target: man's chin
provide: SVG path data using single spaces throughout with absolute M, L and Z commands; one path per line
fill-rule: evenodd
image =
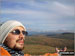
M 24 45 L 15 45 L 13 49 L 20 51 L 24 49 Z

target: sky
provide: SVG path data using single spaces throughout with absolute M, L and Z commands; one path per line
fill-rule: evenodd
M 15 20 L 19 21 L 24 24 L 24 25 L 27 29 L 29 31 L 61 31 L 59 30 L 64 31 L 74 31 L 75 25 L 75 18 L 74 14 L 75 16 L 74 5 L 75 1 L 73 0 L 0 0 L 0 12 L 1 10 L 0 15 L 0 22 L 2 22 L 10 20 Z

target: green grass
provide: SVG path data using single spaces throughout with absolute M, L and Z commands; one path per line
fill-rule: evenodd
M 55 52 L 55 48 L 58 47 L 60 49 L 66 46 L 68 48 L 67 52 L 69 50 L 70 51 L 74 51 L 74 40 L 67 39 L 55 38 L 50 37 L 46 36 L 39 35 L 41 36 L 27 36 L 25 42 L 25 47 L 24 51 L 23 49 L 24 53 L 33 54 L 34 55 L 35 54 L 36 55 L 48 53 L 54 53 Z
M 36 54 L 37 55 L 48 53 L 54 53 L 55 52 L 55 48 L 53 47 L 41 45 L 25 45 L 25 49 L 23 50 L 25 54 L 26 53 L 34 55 Z

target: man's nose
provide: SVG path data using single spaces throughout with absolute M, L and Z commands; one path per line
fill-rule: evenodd
M 24 39 L 25 39 L 25 37 L 22 32 L 21 32 L 19 36 L 19 38 Z

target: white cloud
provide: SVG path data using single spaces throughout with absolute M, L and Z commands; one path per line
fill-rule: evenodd
M 59 13 L 61 15 L 70 16 L 74 16 L 74 7 L 66 5 L 63 4 L 55 1 L 54 3 L 53 1 L 53 5 L 51 6 L 53 6 L 53 10 L 58 14 Z
M 50 0 L 44 1 L 44 2 L 46 2 L 46 4 L 40 3 L 35 0 L 11 0 L 10 2 L 9 0 L 3 0 L 3 1 L 6 1 L 9 2 L 9 3 L 12 2 L 12 3 L 19 3 L 19 4 L 27 5 L 31 7 L 33 7 L 37 9 L 39 8 L 42 9 L 42 12 L 43 10 L 45 11 L 45 10 L 51 11 L 48 13 L 52 12 L 56 14 L 58 14 L 62 16 L 62 15 L 65 15 L 65 16 L 74 16 L 74 7 L 73 6 L 70 6 L 66 4 L 64 4 L 57 1 L 49 1 Z M 26 11 L 23 12 L 22 10 L 20 13 L 25 14 L 25 12 L 27 13 L 35 13 L 35 12 L 32 12 L 30 11 L 29 12 L 27 11 L 27 12 Z M 21 6 L 17 5 L 15 7 L 17 8 L 21 8 L 24 9 L 24 8 L 22 8 Z M 17 11 L 15 13 L 19 13 L 19 11 Z M 44 9 L 46 9 L 44 10 Z M 8 12 L 8 11 L 7 11 Z M 9 12 L 10 13 L 10 12 Z M 12 13 L 13 13 L 13 12 Z
M 68 16 L 74 16 L 74 7 L 66 4 L 64 4 L 56 1 L 53 1 L 51 2 L 47 0 L 47 1 L 44 1 L 47 2 L 46 4 L 40 3 L 35 1 L 35 0 L 11 0 L 11 1 L 8 0 L 3 0 L 3 1 L 6 1 L 10 3 L 10 2 L 16 3 L 16 4 L 19 3 L 18 5 L 15 6 L 14 8 L 11 8 L 8 6 L 9 8 L 3 9 L 1 10 L 1 14 L 6 15 L 7 17 L 10 18 L 10 16 L 9 15 L 12 15 L 11 18 L 27 18 L 26 20 L 28 21 L 22 21 L 23 23 L 25 22 L 25 24 L 27 24 L 27 25 L 34 25 L 34 23 L 36 24 L 37 22 L 39 27 L 39 26 L 43 28 L 43 27 L 49 27 L 49 30 L 51 28 L 53 29 L 54 28 L 54 29 L 59 29 L 59 28 L 62 28 L 62 29 L 68 29 L 66 27 L 73 27 L 74 26 L 73 23 L 68 20 L 68 22 L 67 23 L 72 23 L 72 24 L 60 24 L 65 22 L 62 22 L 60 23 L 59 21 L 61 21 L 61 18 L 63 18 L 62 20 L 64 21 L 65 20 L 65 18 L 63 18 L 63 15 L 64 17 L 68 17 Z M 21 4 L 24 6 L 25 5 L 25 6 L 28 5 L 28 7 L 27 8 L 28 10 L 26 10 L 26 7 L 22 7 L 20 6 Z M 33 20 L 33 21 L 29 21 L 29 20 Z M 32 7 L 32 9 L 30 8 L 29 7 Z M 13 16 L 13 14 L 15 15 Z M 35 19 L 34 21 L 33 19 Z M 54 22 L 55 24 L 53 24 Z M 20 8 L 20 9 L 17 9 Z M 22 19 L 25 20 L 25 19 Z M 40 9 L 38 10 L 38 9 Z M 28 20 L 28 19 L 30 19 Z M 29 9 L 28 8 L 29 8 Z M 6 18 L 6 17 L 5 17 Z M 59 20 L 60 19 L 60 20 Z M 51 23 L 52 23 L 52 24 Z M 35 26 L 36 26 L 36 25 Z
M 74 24 L 43 24 L 43 26 L 51 26 L 54 27 L 52 26 L 56 27 L 54 26 L 59 27 L 74 27 Z
M 15 10 L 11 9 L 13 10 L 1 10 L 1 13 L 6 14 L 34 14 L 32 13 L 36 14 L 35 13 L 34 11 L 26 10 Z
M 8 2 L 23 3 L 24 5 L 26 4 L 27 5 L 33 6 L 36 7 L 36 9 L 38 8 L 40 8 L 40 10 L 33 10 L 33 9 L 29 9 L 29 10 L 27 10 L 23 8 L 23 9 L 17 9 L 15 8 L 15 9 L 8 8 L 6 9 L 5 10 L 3 9 L 1 11 L 2 14 L 15 14 L 16 16 L 22 16 L 25 17 L 25 15 L 27 16 L 28 14 L 31 18 L 35 18 L 35 19 L 38 18 L 38 19 L 44 19 L 44 20 L 48 20 L 48 21 L 51 20 L 51 21 L 55 21 L 55 20 L 60 19 L 64 16 L 64 17 L 68 17 L 68 16 L 74 16 L 74 10 L 73 10 L 74 9 L 72 6 L 70 6 L 60 3 L 56 1 L 52 1 L 51 3 L 50 1 L 48 2 L 48 0 L 44 2 L 47 2 L 46 4 L 39 4 L 39 3 L 37 3 L 35 0 L 26 0 L 26 2 L 24 2 L 25 0 L 23 0 L 22 1 L 20 0 L 18 1 L 18 0 L 11 0 L 11 1 L 6 0 L 6 1 L 8 1 Z M 19 8 L 22 8 L 22 7 L 18 6 Z M 39 6 L 39 5 L 41 5 Z M 41 9 L 43 9 L 41 10 Z M 4 0 L 5 1 L 5 0 Z M 48 10 L 48 11 L 47 11 Z
M 50 20 L 48 19 L 55 19 L 59 16 L 55 15 L 57 14 L 45 12 L 41 11 L 31 10 L 17 10 L 9 9 L 7 10 L 1 10 L 1 14 L 13 14 L 17 16 L 17 15 L 25 17 L 23 16 L 28 15 L 32 17 L 33 18 L 37 18 L 40 19 L 38 18 L 44 19 L 48 20 L 46 19 Z

